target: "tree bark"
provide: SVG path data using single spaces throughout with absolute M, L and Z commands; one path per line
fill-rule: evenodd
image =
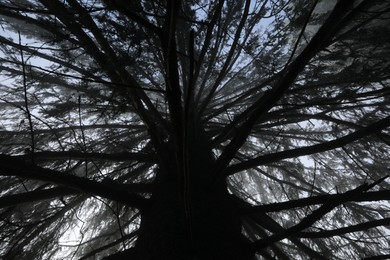
M 155 188 L 149 207 L 142 212 L 142 221 L 140 229 L 140 233 L 136 247 L 138 252 L 137 259 L 250 259 L 248 243 L 241 233 L 241 224 L 238 212 L 231 202 L 227 190 L 222 188 L 216 189 L 208 189 L 202 186 L 192 187 L 188 200 L 190 213 L 185 211 L 184 201 L 177 188 L 178 182 L 172 178 L 166 178 L 160 180 Z
M 200 259 L 204 260 L 211 259 L 238 259 L 242 260 L 253 259 L 254 255 L 250 250 L 250 241 L 243 236 L 239 209 L 232 200 L 225 181 L 215 182 L 215 176 L 212 171 L 215 165 L 215 160 L 207 139 L 201 127 L 190 122 L 192 127 L 188 127 L 187 143 L 188 147 L 184 150 L 186 167 L 182 167 L 178 160 L 174 160 L 169 150 L 160 165 L 155 183 L 153 194 L 147 207 L 142 210 L 142 219 L 139 236 L 136 245 L 136 259 L 186 259 L 190 260 Z

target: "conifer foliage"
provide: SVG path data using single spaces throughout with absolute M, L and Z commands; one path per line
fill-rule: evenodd
M 390 195 L 390 93 L 390 2 L 378 0 L 181 0 L 131 1 L 109 0 L 0 0 L 0 259 L 146 259 L 382 259 L 389 257 Z

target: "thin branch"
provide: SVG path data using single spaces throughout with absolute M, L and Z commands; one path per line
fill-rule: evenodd
M 135 259 L 137 255 L 137 251 L 135 247 L 132 247 L 132 248 L 122 251 L 119 252 L 109 256 L 103 258 L 102 260 L 114 260 L 131 259 Z
M 298 37 L 291 53 L 288 61 L 287 61 L 285 66 L 287 67 L 290 63 L 293 58 L 301 40 L 302 36 L 303 36 L 306 29 L 308 25 L 313 12 L 318 3 L 318 0 L 316 0 L 313 5 L 310 11 L 309 12 L 303 27 L 302 28 L 300 33 Z
M 382 254 L 384 255 L 380 255 L 364 258 L 361 259 L 363 260 L 383 260 L 390 259 L 390 254 Z
M 200 53 L 198 57 L 198 62 L 194 72 L 194 77 L 193 75 L 194 81 L 194 85 L 200 73 L 204 58 L 206 53 L 209 48 L 212 38 L 212 33 L 217 22 L 222 12 L 222 10 L 225 0 L 219 0 L 217 6 L 216 4 L 215 10 L 211 19 L 207 26 L 207 29 L 204 41 Z
M 86 254 L 78 260 L 85 260 L 95 255 L 100 252 L 110 248 L 117 245 L 118 244 L 130 239 L 134 238 L 139 233 L 138 230 L 136 230 L 129 234 L 127 234 L 120 238 L 110 243 L 100 247 Z M 133 247 L 124 251 L 123 251 L 113 255 L 117 257 L 119 256 L 123 256 L 125 253 L 127 257 L 131 254 L 129 253 L 134 251 Z M 116 259 L 112 257 L 114 256 L 110 256 L 108 257 L 102 259 L 109 260 L 110 260 L 110 257 L 111 257 L 112 260 L 114 260 Z
M 259 213 L 261 214 L 250 216 L 250 217 L 249 221 L 253 221 L 255 224 L 260 226 L 264 229 L 266 229 L 274 233 L 283 232 L 285 231 L 285 228 L 284 228 L 278 223 L 266 214 L 264 213 Z M 301 242 L 299 238 L 295 237 L 288 237 L 290 238 L 287 238 L 311 258 L 310 259 L 326 260 L 326 258 L 324 257 L 319 253 L 315 251 L 308 246 Z M 276 245 L 270 245 L 271 248 Z
M 298 75 L 304 68 L 311 59 L 314 56 L 323 48 L 325 43 L 338 31 L 338 25 L 353 3 L 353 1 L 347 0 L 339 0 L 330 15 L 300 55 L 295 59 L 285 71 L 281 79 L 277 81 L 272 89 L 264 93 L 264 95 L 248 109 L 251 113 L 248 118 L 237 130 L 235 136 L 226 147 L 218 159 L 214 171 L 216 175 L 215 178 L 217 180 L 225 177 L 223 172 L 247 138 L 253 127 L 261 118 L 265 116 L 268 112 L 290 87 Z
M 347 199 L 348 195 L 344 194 L 329 194 L 325 195 L 321 195 L 304 198 L 295 200 L 291 200 L 283 202 L 267 204 L 254 206 L 246 205 L 242 204 L 240 208 L 240 213 L 243 215 L 249 215 L 256 214 L 260 212 L 275 212 L 294 209 L 295 208 L 299 208 L 306 207 L 312 205 L 323 204 L 329 201 L 343 201 Z M 367 192 L 360 195 L 354 198 L 350 198 L 349 202 L 366 202 L 375 201 L 390 200 L 390 190 L 380 190 L 382 191 Z
M 262 239 L 253 242 L 252 247 L 254 251 L 256 251 L 269 246 L 283 239 L 293 236 L 303 230 L 309 227 L 316 222 L 321 219 L 324 215 L 328 213 L 336 207 L 342 204 L 355 198 L 364 193 L 386 179 L 388 175 L 370 184 L 366 183 L 352 190 L 345 192 L 343 197 L 339 200 L 329 201 L 325 203 L 320 207 L 304 218 L 297 224 L 283 231 Z
M 246 0 L 243 14 L 242 15 L 240 22 L 236 29 L 236 32 L 233 38 L 233 42 L 231 46 L 222 68 L 218 75 L 218 76 L 202 104 L 201 105 L 199 114 L 202 115 L 212 98 L 215 92 L 225 76 L 227 72 L 234 54 L 236 52 L 236 48 L 239 43 L 239 41 L 241 37 L 241 33 L 244 27 L 247 20 L 251 1 L 250 0 Z
M 225 175 L 228 176 L 243 170 L 248 169 L 253 167 L 270 163 L 288 158 L 293 158 L 301 156 L 313 154 L 327 151 L 342 147 L 346 145 L 368 136 L 372 134 L 377 133 L 390 126 L 390 116 L 381 120 L 366 127 L 364 127 L 350 134 L 340 138 L 330 141 L 310 146 L 303 147 L 260 156 L 228 167 L 225 171 Z
M 361 231 L 365 231 L 368 229 L 377 227 L 382 226 L 390 226 L 390 218 L 383 218 L 385 219 L 376 220 L 358 224 L 336 229 L 330 230 L 321 230 L 317 232 L 301 232 L 296 235 L 297 237 L 304 238 L 322 238 L 336 236 L 342 235 L 348 233 L 356 232 Z
M 153 104 L 150 99 L 140 87 L 135 78 L 127 72 L 124 66 L 120 66 L 121 63 L 112 47 L 100 30 L 93 19 L 77 1 L 73 0 L 69 0 L 72 6 L 81 16 L 77 19 L 73 17 L 69 20 L 69 15 L 74 15 L 70 11 L 61 1 L 55 0 L 50 1 L 44 0 L 39 1 L 50 10 L 54 11 L 59 10 L 64 10 L 63 14 L 58 14 L 57 17 L 78 40 L 82 43 L 83 47 L 90 56 L 94 58 L 99 65 L 113 82 L 118 82 L 127 83 L 132 87 L 128 88 L 115 88 L 123 93 L 137 111 L 139 115 L 148 126 L 148 131 L 157 148 L 163 142 L 165 131 L 161 128 L 166 126 L 165 122 L 162 117 Z M 88 28 L 94 37 L 94 39 L 83 30 L 82 24 Z
M 40 152 L 35 152 L 35 161 L 59 160 L 63 159 L 64 160 L 86 160 L 109 161 L 115 162 L 130 161 L 136 161 L 143 162 L 156 163 L 156 159 L 154 155 L 151 155 L 138 152 L 130 153 L 132 152 L 126 153 L 128 152 L 120 153 L 88 153 L 76 151 L 63 151 L 59 152 L 45 151 Z M 28 159 L 29 155 L 23 155 L 15 156 L 15 158 Z
M 24 104 L 27 117 L 29 123 L 29 127 L 31 140 L 31 146 L 30 144 L 31 150 L 31 160 L 34 164 L 35 143 L 35 137 L 32 119 L 31 114 L 29 107 L 28 101 L 27 84 L 26 69 L 24 57 L 22 48 L 20 48 L 20 53 L 22 69 L 23 76 L 23 80 L 24 100 L 25 104 Z M 19 40 L 19 47 L 23 46 L 22 45 L 21 40 L 21 36 L 20 32 L 18 32 Z
M 6 253 L 2 255 L 3 259 L 20 259 L 21 252 L 26 252 L 22 249 L 36 238 L 39 237 L 42 239 L 44 239 L 41 237 L 47 234 L 46 229 L 50 227 L 57 221 L 63 219 L 65 214 L 87 198 L 86 196 L 78 196 L 67 204 L 60 210 L 42 222 L 37 225 L 31 226 L 32 230 L 27 230 L 20 238 L 18 242 L 13 245 Z
M 115 0 L 104 0 L 104 3 L 109 7 L 115 9 L 124 15 L 131 20 L 137 23 L 147 29 L 153 32 L 160 37 L 161 33 L 161 28 L 151 23 L 151 22 L 132 11 L 125 7 L 122 4 Z
M 43 53 L 38 50 L 43 49 L 41 48 L 35 49 L 31 48 L 33 47 L 21 46 L 14 42 L 0 35 L 0 43 L 19 49 L 23 50 L 24 52 L 28 53 L 32 56 L 36 56 L 46 60 L 49 61 L 53 62 L 70 69 L 95 80 L 100 80 L 95 76 L 91 73 L 87 71 L 82 69 L 67 61 L 62 60 L 54 56 Z M 12 18 L 17 19 L 19 18 L 16 18 L 11 16 Z M 42 27 L 43 27 L 43 25 L 39 25 Z M 80 77 L 80 79 L 84 79 L 82 78 Z M 38 24 L 36 25 L 39 26 Z

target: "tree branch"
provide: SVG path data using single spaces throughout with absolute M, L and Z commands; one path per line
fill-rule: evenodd
M 361 231 L 364 231 L 368 229 L 380 226 L 390 226 L 390 218 L 383 218 L 385 219 L 376 220 L 358 224 L 346 227 L 336 229 L 332 230 L 322 230 L 318 232 L 301 232 L 296 235 L 297 237 L 304 238 L 323 238 L 327 237 L 338 236 L 343 234 Z
M 231 61 L 236 50 L 236 48 L 241 37 L 241 33 L 244 27 L 248 17 L 249 9 L 251 1 L 250 0 L 246 0 L 243 13 L 240 21 L 239 24 L 236 29 L 236 32 L 233 38 L 233 42 L 231 46 L 222 68 L 219 72 L 218 75 L 205 99 L 201 105 L 199 114 L 202 115 L 212 98 L 215 92 L 222 81 L 226 75 L 228 68 L 231 64 Z
M 129 234 L 127 234 L 120 238 L 106 245 L 100 247 L 86 254 L 78 260 L 85 260 L 91 257 L 96 255 L 98 253 L 125 241 L 131 239 L 137 235 L 139 234 L 138 230 L 137 230 L 135 231 L 134 231 Z M 125 257 L 125 256 L 130 259 L 134 259 L 129 257 L 135 257 L 135 250 L 133 246 L 132 248 L 125 250 L 103 258 L 103 260 L 115 260 L 115 259 L 119 260 L 124 259 L 120 257 Z
M 163 32 L 160 39 L 163 51 L 165 72 L 166 74 L 165 80 L 166 84 L 166 92 L 171 120 L 176 132 L 176 136 L 180 138 L 177 142 L 180 142 L 183 124 L 182 123 L 183 110 L 182 103 L 182 93 L 179 81 L 179 71 L 177 62 L 176 29 L 178 16 L 180 5 L 180 0 L 175 0 L 173 1 L 168 1 L 167 6 L 167 10 L 165 20 L 163 27 Z
M 345 201 L 349 195 L 344 193 L 345 194 L 335 194 L 321 195 L 305 198 L 295 200 L 291 200 L 284 202 L 253 206 L 241 204 L 240 209 L 240 213 L 243 215 L 249 215 L 256 214 L 260 212 L 274 212 L 293 209 L 293 208 L 311 206 L 309 205 L 323 204 L 329 201 Z M 349 200 L 351 202 L 364 202 L 371 201 L 390 200 L 390 190 L 380 190 L 382 191 L 367 192 Z
M 350 134 L 340 138 L 331 141 L 309 146 L 274 153 L 261 156 L 230 166 L 225 170 L 225 175 L 228 176 L 238 172 L 244 170 L 257 166 L 266 164 L 282 160 L 287 158 L 291 158 L 323 152 L 342 147 L 372 134 L 377 133 L 386 128 L 390 126 L 390 116 L 381 120 L 366 127 L 364 127 Z
M 389 176 L 387 176 L 369 184 L 366 183 L 352 190 L 346 192 L 342 195 L 346 195 L 337 200 L 334 200 L 326 202 L 322 206 L 315 210 L 309 215 L 304 218 L 297 224 L 283 231 L 262 239 L 253 242 L 252 246 L 254 251 L 256 251 L 269 246 L 276 242 L 288 237 L 293 236 L 303 230 L 309 227 L 328 213 L 336 207 L 346 202 L 351 200 L 377 185 Z
M 88 160 L 111 161 L 116 162 L 123 161 L 136 161 L 143 162 L 156 163 L 156 159 L 155 156 L 147 154 L 126 152 L 122 153 L 87 153 L 76 151 L 66 151 L 60 152 L 45 151 L 41 152 L 35 152 L 34 157 L 37 161 L 54 160 L 62 159 L 69 160 Z M 31 155 L 28 154 L 24 155 L 16 156 L 14 157 L 27 160 Z
M 19 46 L 22 70 L 23 82 L 24 102 L 24 106 L 29 125 L 30 136 L 31 142 L 30 146 L 31 150 L 31 161 L 34 162 L 35 144 L 35 136 L 33 123 L 29 105 L 28 98 L 27 78 L 26 73 L 26 65 L 24 57 L 22 48 L 21 37 L 20 32 L 18 32 Z
M 0 197 L 0 208 L 2 208 L 30 202 L 49 199 L 57 197 L 59 197 L 77 194 L 79 193 L 77 190 L 71 189 L 64 187 L 57 187 L 53 188 L 40 190 L 36 190 L 28 192 L 20 193 L 21 194 L 8 195 Z
M 112 8 L 118 11 L 124 15 L 131 20 L 137 23 L 147 29 L 153 32 L 159 36 L 161 35 L 161 28 L 151 23 L 151 22 L 132 11 L 127 8 L 121 3 L 115 0 L 113 1 L 114 0 L 107 1 L 109 0 L 104 0 L 104 3 L 110 8 Z
M 363 260 L 383 260 L 390 259 L 390 254 L 382 254 L 384 255 L 380 255 L 364 258 L 361 259 Z
M 161 131 L 166 124 L 161 115 L 154 106 L 149 98 L 142 89 L 134 77 L 127 72 L 119 60 L 114 50 L 100 30 L 93 19 L 85 9 L 75 0 L 68 0 L 71 5 L 81 16 L 76 19 L 73 14 L 61 1 L 55 0 L 48 1 L 46 0 L 39 0 L 48 10 L 55 11 L 61 10 L 62 12 L 57 15 L 58 18 L 77 39 L 82 43 L 83 47 L 90 56 L 94 58 L 99 65 L 109 77 L 112 82 L 119 82 L 125 84 L 127 87 L 111 85 L 112 89 L 122 92 L 131 103 L 147 126 L 151 138 L 157 149 L 164 138 L 165 131 Z M 84 31 L 82 25 L 86 26 L 92 33 L 94 39 Z M 102 52 L 96 42 L 100 45 L 103 50 Z M 160 131 L 157 130 L 158 126 Z
M 270 217 L 265 213 L 259 213 L 261 214 L 251 216 L 249 221 L 253 221 L 255 224 L 260 226 L 264 229 L 266 229 L 274 233 L 280 232 L 284 232 L 286 230 L 282 226 Z M 302 242 L 300 240 L 298 237 L 289 237 L 288 239 L 304 252 L 310 257 L 310 259 L 326 260 L 326 258 L 306 245 Z M 273 244 L 269 246 L 272 248 Z
M 39 180 L 52 183 L 71 189 L 76 190 L 80 192 L 98 196 L 112 200 L 141 209 L 145 206 L 148 200 L 139 195 L 133 194 L 129 191 L 123 188 L 123 186 L 110 183 L 101 183 L 91 180 L 66 173 L 64 173 L 37 166 L 11 156 L 5 155 L 0 155 L 0 176 L 15 176 L 23 178 Z
M 267 113 L 283 95 L 285 92 L 295 80 L 298 75 L 304 68 L 309 61 L 314 56 L 323 48 L 325 43 L 338 31 L 338 25 L 353 3 L 355 1 L 347 0 L 339 0 L 330 15 L 303 51 L 286 69 L 282 77 L 277 81 L 272 89 L 264 93 L 264 95 L 248 109 L 251 112 L 247 119 L 237 130 L 235 136 L 226 147 L 218 159 L 214 171 L 216 174 L 216 180 L 225 176 L 223 172 L 247 138 L 256 122 L 266 115 Z
M 197 65 L 194 72 L 194 80 L 193 84 L 195 85 L 195 83 L 201 71 L 201 68 L 206 54 L 211 42 L 212 37 L 212 33 L 217 22 L 221 15 L 221 13 L 225 0 L 219 0 L 217 4 L 216 5 L 215 10 L 211 19 L 207 26 L 207 29 L 202 47 L 199 54 L 198 59 Z

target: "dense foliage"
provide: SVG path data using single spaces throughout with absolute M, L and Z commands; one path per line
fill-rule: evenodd
M 0 258 L 6 259 L 152 259 L 158 254 L 163 259 L 250 259 L 254 253 L 258 259 L 358 259 L 389 256 L 390 184 L 388 177 L 390 165 L 390 2 L 377 0 L 217 0 L 122 1 L 116 0 L 0 0 Z M 167 251 L 177 247 L 176 255 Z

